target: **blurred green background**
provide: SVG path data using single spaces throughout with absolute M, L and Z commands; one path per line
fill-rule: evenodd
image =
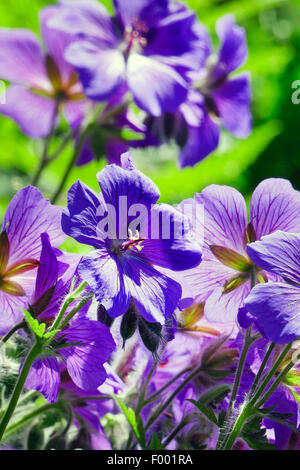
M 300 2 L 281 0 L 185 0 L 186 4 L 197 11 L 200 20 L 209 30 L 218 46 L 214 30 L 216 20 L 223 15 L 229 13 L 234 14 L 238 23 L 246 29 L 249 48 L 249 58 L 243 69 L 251 71 L 253 95 L 252 109 L 254 121 L 252 135 L 246 140 L 238 140 L 223 131 L 220 145 L 217 151 L 195 167 L 179 170 L 177 163 L 177 146 L 166 146 L 159 149 L 148 149 L 141 151 L 133 151 L 138 167 L 152 177 L 161 190 L 161 201 L 174 203 L 191 196 L 210 183 L 233 185 L 248 197 L 258 182 L 267 177 L 282 177 L 290 179 L 296 188 L 300 189 L 300 105 L 292 104 L 292 82 L 300 79 Z M 23 186 L 29 184 L 38 162 L 38 156 L 41 152 L 41 142 L 30 140 L 21 134 L 17 126 L 8 119 L 0 116 L 0 220 L 12 195 Z M 29 28 L 38 33 L 38 9 L 52 2 L 44 0 L 7 0 L 0 3 L 0 26 Z M 44 174 L 40 186 L 45 196 L 51 196 L 70 157 L 71 148 L 68 148 L 59 160 L 53 163 Z M 68 185 L 78 178 L 97 190 L 95 174 L 105 162 L 94 162 L 78 170 L 74 169 L 68 181 Z M 60 204 L 64 205 L 66 201 L 66 193 L 60 198 Z M 102 3 L 111 8 L 111 0 L 103 0 Z

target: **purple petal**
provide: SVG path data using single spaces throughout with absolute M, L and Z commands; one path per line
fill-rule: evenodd
M 277 230 L 289 232 L 300 232 L 300 193 L 294 189 L 288 180 L 273 178 L 265 180 L 258 185 L 252 196 L 250 207 L 250 218 L 256 235 L 256 239 L 260 239 L 262 236 L 267 235 Z
M 48 234 L 44 232 L 41 236 L 42 248 L 40 258 L 40 263 L 38 268 L 36 280 L 35 295 L 35 300 L 39 299 L 45 292 L 56 284 L 58 276 L 58 263 L 57 258 L 55 252 L 51 246 Z
M 146 321 L 163 324 L 174 312 L 181 297 L 181 289 L 180 284 L 154 269 L 150 264 L 133 256 L 128 255 L 122 259 L 122 267 L 124 274 L 124 279 L 125 285 L 137 308 Z
M 164 112 L 168 112 L 172 113 L 177 111 L 178 106 L 186 100 L 187 92 L 187 84 L 177 72 L 171 67 L 152 58 L 136 54 L 131 54 L 128 61 L 127 70 L 127 75 L 128 85 L 138 106 L 149 113 L 154 116 L 159 116 Z
M 31 31 L 24 29 L 12 29 L 0 28 L 0 78 L 16 83 L 23 84 L 28 86 L 40 88 L 46 90 L 51 90 L 51 86 L 47 76 L 45 65 L 45 58 L 38 40 L 36 36 Z
M 104 45 L 112 45 L 117 43 L 117 39 L 115 35 L 113 21 L 106 9 L 98 1 L 90 0 L 65 0 L 60 2 L 57 14 L 48 21 L 48 26 L 68 33 L 82 37 L 90 37 L 99 41 Z
M 109 98 L 123 85 L 125 78 L 125 61 L 123 56 L 119 50 L 110 48 L 103 49 L 93 42 L 85 40 L 80 40 L 71 44 L 66 51 L 65 57 L 76 69 L 84 88 L 85 94 L 90 98 L 96 100 L 104 100 Z
M 43 394 L 48 402 L 53 403 L 57 401 L 57 399 L 60 383 L 60 370 L 58 362 L 56 358 L 52 357 L 53 358 L 36 359 L 33 364 L 30 370 L 25 383 L 25 388 L 31 390 L 35 390 Z
M 6 103 L 0 105 L 0 113 L 13 119 L 19 126 L 23 133 L 33 138 L 42 138 L 48 135 L 51 129 L 55 107 L 55 100 L 51 98 L 45 97 L 35 93 L 19 85 L 10 85 L 6 92 Z
M 231 15 L 226 15 L 217 21 L 216 30 L 221 42 L 221 48 L 219 53 L 218 62 L 214 72 L 214 77 L 217 78 L 226 75 L 242 66 L 247 59 L 248 53 L 245 30 L 237 25 L 236 25 L 234 17 Z
M 140 256 L 145 259 L 151 264 L 176 271 L 180 271 L 192 268 L 196 266 L 201 262 L 203 237 L 199 236 L 196 240 L 192 227 L 190 219 L 175 208 L 166 204 L 159 204 L 154 206 L 151 212 L 151 218 L 148 237 L 142 242 Z
M 125 287 L 124 283 L 123 274 L 120 265 L 116 259 L 108 253 L 106 249 L 98 250 L 83 258 L 79 266 L 79 274 L 82 279 L 87 282 L 94 293 L 97 301 L 104 305 L 109 315 L 114 318 L 123 314 L 129 308 L 130 298 L 129 294 Z
M 97 178 L 106 204 L 111 204 L 115 207 L 118 219 L 119 211 L 120 197 L 126 196 L 128 209 L 135 204 L 142 204 L 147 208 L 156 203 L 160 195 L 158 188 L 149 178 L 132 166 L 123 168 L 113 164 L 105 166 L 97 175 Z
M 220 129 L 219 125 L 214 122 L 210 117 L 209 114 L 204 111 L 201 123 L 198 127 L 188 127 L 188 140 L 184 147 L 181 151 L 179 157 L 179 164 L 181 168 L 188 166 L 193 166 L 203 159 L 217 148 L 219 143 Z
M 89 104 L 88 100 L 81 100 L 79 101 L 68 101 L 64 103 L 63 113 L 68 123 L 72 129 L 78 129 L 87 113 L 88 108 Z
M 19 297 L 10 295 L 0 290 L 0 307 L 1 311 L 0 320 L 0 337 L 5 335 L 13 326 L 20 322 L 24 319 L 22 308 L 28 308 L 28 297 Z M 34 285 L 34 281 L 32 284 Z
M 134 25 L 135 22 L 140 21 L 145 22 L 148 27 L 154 25 L 162 18 L 167 15 L 168 9 L 168 4 L 167 0 L 114 0 L 114 4 L 117 16 L 122 23 L 124 27 Z
M 74 37 L 61 31 L 52 28 L 48 26 L 49 22 L 58 12 L 60 8 L 53 6 L 49 6 L 44 8 L 39 12 L 41 27 L 41 31 L 44 43 L 45 43 L 48 53 L 51 57 L 57 66 L 59 70 L 62 82 L 67 85 L 74 72 L 73 68 L 70 64 L 66 62 L 64 55 L 66 48 L 74 41 Z
M 227 186 L 211 185 L 203 190 L 200 194 L 196 194 L 195 198 L 200 203 L 204 204 L 204 236 L 206 245 L 216 245 L 226 247 L 238 252 L 243 255 L 245 254 L 245 244 L 244 239 L 247 222 L 247 213 L 245 200 L 241 194 L 233 188 Z
M 235 322 L 237 318 L 239 309 L 244 306 L 245 299 L 249 293 L 251 288 L 250 282 L 246 281 L 244 284 L 238 287 L 231 292 L 223 293 L 223 287 L 216 288 L 206 301 L 204 309 L 204 313 L 207 319 L 212 322 L 218 322 L 222 323 Z
M 299 338 L 300 334 L 300 290 L 299 286 L 294 286 L 286 284 L 269 282 L 265 284 L 261 284 L 254 287 L 246 300 L 245 304 L 248 310 L 255 318 L 255 322 L 259 330 L 271 341 L 281 344 L 289 343 Z
M 36 187 L 28 186 L 17 193 L 11 201 L 6 212 L 3 223 L 2 230 L 6 229 L 9 238 L 10 248 L 10 256 L 9 263 L 13 264 L 25 258 L 31 258 L 39 260 L 42 245 L 41 240 L 41 234 L 45 232 L 48 234 L 52 246 L 56 247 L 60 245 L 66 238 L 61 228 L 61 218 L 62 208 L 52 205 L 45 199 Z
M 102 246 L 97 233 L 97 225 L 99 221 L 97 214 L 100 204 L 98 196 L 90 188 L 80 181 L 79 180 L 72 185 L 68 193 L 68 207 L 63 211 L 62 218 L 62 230 L 68 235 L 72 237 L 80 243 L 87 244 L 95 247 Z
M 270 235 L 263 237 L 261 241 L 249 244 L 247 247 L 247 252 L 254 263 L 258 266 L 265 270 L 276 274 L 292 282 L 300 283 L 300 239 L 298 235 L 278 231 Z
M 212 93 L 223 124 L 226 129 L 235 136 L 241 138 L 247 138 L 251 132 L 252 117 L 250 112 L 251 92 L 250 83 L 248 74 L 243 74 L 236 78 L 226 81 L 224 85 L 218 88 Z
M 60 333 L 57 337 L 64 336 L 68 342 L 80 343 L 77 345 L 59 350 L 64 359 L 65 357 L 67 369 L 73 381 L 79 388 L 90 391 L 95 390 L 105 381 L 107 374 L 102 364 L 108 360 L 115 347 L 114 341 L 108 328 L 104 324 L 86 319 L 78 319 L 72 323 L 68 329 Z

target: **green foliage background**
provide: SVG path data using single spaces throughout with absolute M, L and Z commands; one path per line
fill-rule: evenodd
M 174 203 L 191 196 L 207 185 L 212 183 L 232 185 L 249 197 L 258 182 L 267 177 L 282 177 L 290 179 L 296 188 L 300 189 L 300 105 L 292 105 L 291 96 L 293 91 L 291 87 L 293 80 L 300 80 L 300 2 L 283 0 L 184 0 L 190 7 L 197 11 L 200 20 L 209 30 L 218 48 L 218 43 L 214 30 L 216 19 L 227 13 L 234 14 L 239 24 L 246 28 L 249 48 L 249 58 L 243 69 L 251 71 L 253 95 L 252 109 L 254 121 L 252 135 L 246 140 L 238 140 L 223 132 L 220 146 L 217 151 L 195 167 L 179 170 L 177 163 L 177 149 L 175 145 L 166 146 L 160 149 L 133 150 L 138 167 L 152 177 L 161 190 L 161 201 Z M 0 220 L 11 197 L 16 191 L 30 182 L 41 152 L 41 142 L 30 140 L 23 136 L 15 124 L 5 117 L 0 116 Z M 45 0 L 7 0 L 0 3 L 0 26 L 29 28 L 38 33 L 38 9 L 52 2 Z M 61 157 L 49 167 L 43 176 L 40 186 L 45 196 L 51 196 L 70 157 L 70 146 Z M 95 174 L 103 166 L 104 160 L 72 171 L 67 185 L 79 178 L 97 190 Z M 101 0 L 105 5 L 111 8 L 111 0 Z M 61 198 L 60 203 L 66 205 L 66 192 Z

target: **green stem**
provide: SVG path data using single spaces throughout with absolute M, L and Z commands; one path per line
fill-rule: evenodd
M 275 347 L 275 343 L 271 343 L 269 346 L 269 347 L 265 356 L 264 357 L 259 370 L 256 376 L 250 391 L 250 396 L 254 393 L 256 389 L 260 379 L 264 371 L 266 365 Z
M 16 325 L 5 335 L 1 341 L 1 343 L 0 347 L 6 343 L 13 335 L 15 332 L 22 328 L 26 326 L 26 322 L 24 320 Z
M 55 105 L 51 121 L 49 134 L 45 138 L 43 151 L 40 164 L 35 175 L 34 176 L 32 181 L 32 185 L 35 186 L 37 185 L 42 174 L 42 173 L 48 164 L 49 162 L 48 155 L 49 151 L 49 147 L 55 130 L 56 120 L 58 114 L 60 103 L 60 99 L 57 99 Z
M 257 338 L 256 336 L 252 337 L 251 336 L 251 325 L 247 330 L 244 343 L 239 362 L 237 370 L 231 395 L 228 409 L 230 414 L 232 410 L 233 409 L 235 400 L 237 395 L 239 386 L 243 372 L 247 354 L 251 345 Z
M 164 447 L 166 447 L 177 435 L 189 422 L 191 415 L 188 415 L 178 424 L 170 434 L 163 442 Z
M 272 394 L 277 387 L 282 381 L 294 365 L 293 361 L 289 362 L 286 366 L 278 376 L 271 386 L 262 398 L 256 405 L 257 408 L 260 408 L 267 400 Z
M 0 442 L 6 429 L 6 428 L 13 414 L 16 407 L 30 369 L 35 359 L 38 357 L 42 350 L 42 344 L 37 342 L 34 345 L 28 354 L 26 358 L 20 374 L 16 384 L 13 391 L 9 404 L 1 420 L 0 425 Z
M 61 405 L 60 401 L 56 403 L 52 403 L 46 404 L 40 407 L 35 409 L 31 412 L 7 428 L 3 438 L 3 441 L 7 439 L 16 432 L 20 429 L 26 425 L 36 417 L 41 414 L 51 409 L 57 408 L 61 406 Z
M 251 400 L 250 399 L 249 405 L 252 406 L 254 405 L 262 394 L 272 378 L 276 372 L 278 368 L 285 358 L 292 346 L 292 344 L 288 344 L 283 350 L 268 373 L 260 386 L 258 390 Z
M 67 297 L 60 311 L 53 324 L 50 330 L 54 330 L 58 328 L 62 319 L 63 319 L 65 313 L 70 304 L 74 302 L 85 288 L 87 284 L 88 283 L 84 282 L 75 290 L 71 295 Z

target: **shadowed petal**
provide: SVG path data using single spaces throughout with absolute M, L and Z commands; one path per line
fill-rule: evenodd
M 31 390 L 35 390 L 42 393 L 48 402 L 53 403 L 57 401 L 57 399 L 60 383 L 60 371 L 57 359 L 55 358 L 44 358 L 35 360 L 30 370 L 25 383 L 25 388 Z
M 97 301 L 105 306 L 108 313 L 111 317 L 116 317 L 125 313 L 129 306 L 130 297 L 124 285 L 123 274 L 117 259 L 112 256 L 110 256 L 106 249 L 98 250 L 83 258 L 79 266 L 79 274 L 82 279 L 87 282 L 94 293 Z
M 107 374 L 102 364 L 106 362 L 115 348 L 115 343 L 108 328 L 99 322 L 92 321 L 87 319 L 78 319 L 72 323 L 70 327 L 58 335 L 58 339 L 62 335 L 69 342 L 80 343 L 72 347 L 64 348 L 60 350 L 61 355 L 65 358 L 68 371 L 72 379 L 79 388 L 90 391 L 95 390 L 105 381 Z
M 247 223 L 247 213 L 245 200 L 241 194 L 233 188 L 227 186 L 211 185 L 204 189 L 201 193 L 195 196 L 196 200 L 204 205 L 204 240 L 206 245 L 216 245 L 226 247 L 238 252 L 243 255 L 245 254 L 244 245 L 244 236 Z
M 42 246 L 41 239 L 41 234 L 45 232 L 48 233 L 51 245 L 55 247 L 60 245 L 66 238 L 61 229 L 61 218 L 62 208 L 51 205 L 49 201 L 45 199 L 36 187 L 28 186 L 17 193 L 11 201 L 6 212 L 3 223 L 3 229 L 6 229 L 10 244 L 10 256 L 9 263 L 11 264 L 27 258 L 39 259 Z

